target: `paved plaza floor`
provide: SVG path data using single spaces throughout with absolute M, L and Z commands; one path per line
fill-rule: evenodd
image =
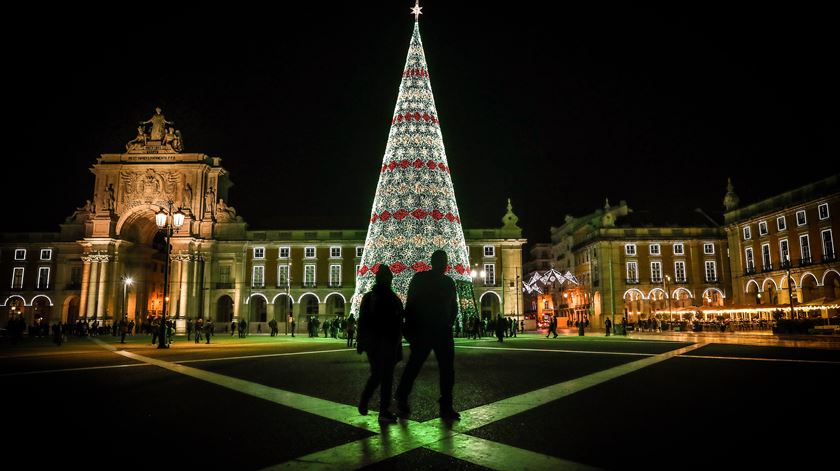
M 815 468 L 833 460 L 839 414 L 836 378 L 840 377 L 840 349 L 836 339 L 782 338 L 766 335 L 665 335 L 653 333 L 614 337 L 568 335 L 550 339 L 537 332 L 499 341 L 456 339 L 455 405 L 463 419 L 448 424 L 437 417 L 438 371 L 433 355 L 424 366 L 411 397 L 412 416 L 390 425 L 377 423 L 378 396 L 373 396 L 370 415 L 361 417 L 355 408 L 369 369 L 365 358 L 336 339 L 259 335 L 243 339 L 216 335 L 208 346 L 177 338 L 170 349 L 157 350 L 146 336 L 130 337 L 125 345 L 113 337 L 75 338 L 59 347 L 44 339 L 24 339 L 13 346 L 6 338 L 0 345 L 0 389 L 3 393 L 5 445 L 32 466 L 73 465 L 87 469 L 204 467 L 234 469 L 593 469 L 690 469 L 714 466 Z M 397 382 L 405 362 L 396 367 Z

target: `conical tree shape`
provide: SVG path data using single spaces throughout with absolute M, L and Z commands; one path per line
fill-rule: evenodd
M 358 273 L 351 311 L 357 315 L 360 299 L 374 284 L 375 273 L 381 265 L 388 265 L 394 275 L 393 290 L 405 301 L 409 283 L 414 273 L 429 270 L 431 254 L 440 248 L 447 252 L 449 263 L 446 273 L 457 282 L 461 315 L 476 313 L 470 274 L 469 252 L 466 246 L 443 142 L 438 115 L 435 105 L 419 29 L 419 22 L 415 22 L 391 127 L 382 163 L 361 264 Z

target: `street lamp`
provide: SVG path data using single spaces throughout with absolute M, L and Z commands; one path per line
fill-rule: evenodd
M 788 288 L 789 294 L 790 314 L 790 318 L 793 319 L 794 313 L 794 307 L 792 293 L 792 287 L 793 281 L 791 277 L 791 265 L 789 253 L 786 254 L 787 268 Z
M 179 230 L 183 224 L 185 219 L 185 215 L 180 209 L 173 214 L 173 200 L 168 200 L 168 212 L 161 208 L 155 215 L 155 221 L 157 226 L 164 231 L 165 241 L 166 245 L 165 256 L 163 299 L 160 330 L 159 349 L 168 348 L 165 337 L 166 333 L 166 313 L 168 297 L 167 293 L 168 289 L 169 265 L 169 261 L 171 249 L 170 240 L 175 230 Z
M 127 319 L 127 290 L 129 286 L 133 284 L 133 279 L 127 276 L 123 276 L 123 317 Z
M 669 321 L 670 321 L 672 317 L 672 313 L 670 295 L 668 284 L 669 284 L 671 280 L 669 275 L 665 275 L 663 282 L 665 287 L 665 294 L 668 306 L 669 316 Z

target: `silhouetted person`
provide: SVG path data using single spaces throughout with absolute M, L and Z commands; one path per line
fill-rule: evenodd
M 375 389 L 381 385 L 380 394 L 380 409 L 379 420 L 388 421 L 396 421 L 396 416 L 389 410 L 391 399 L 394 368 L 397 362 L 402 361 L 401 328 L 403 313 L 403 304 L 391 288 L 393 276 L 388 266 L 382 265 L 376 274 L 376 282 L 371 291 L 365 294 L 360 305 L 357 346 L 357 353 L 366 352 L 371 371 L 370 376 L 362 393 L 358 409 L 362 415 L 367 415 L 369 401 Z
M 457 315 L 458 309 L 456 289 L 454 281 L 444 273 L 448 262 L 446 253 L 442 250 L 437 250 L 432 255 L 431 262 L 432 270 L 415 274 L 410 282 L 406 302 L 404 333 L 411 347 L 411 353 L 396 393 L 400 415 L 407 416 L 410 412 L 408 399 L 414 382 L 423 364 L 431 351 L 434 351 L 438 364 L 440 379 L 440 397 L 439 401 L 441 418 L 445 420 L 457 420 L 461 417 L 453 408 L 454 364 L 454 341 L 452 333 L 452 327 Z
M 608 317 L 605 321 L 605 324 L 606 336 L 610 336 L 612 327 L 612 323 L 610 319 Z

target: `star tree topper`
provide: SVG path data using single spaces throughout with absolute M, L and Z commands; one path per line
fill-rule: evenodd
M 415 21 L 419 21 L 419 15 L 421 15 L 422 14 L 421 9 L 422 11 L 422 7 L 419 6 L 419 0 L 416 0 L 415 6 L 411 9 L 412 14 L 416 15 L 415 16 Z

